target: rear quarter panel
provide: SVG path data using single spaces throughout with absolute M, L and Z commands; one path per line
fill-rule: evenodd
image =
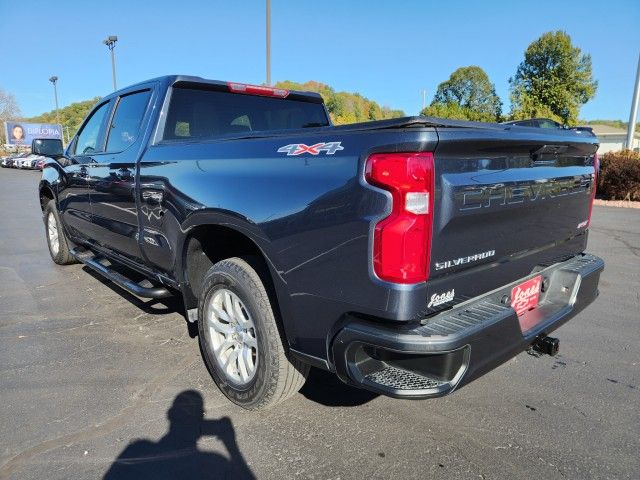
M 397 318 L 412 315 L 424 300 L 424 285 L 408 287 L 392 287 L 375 279 L 370 266 L 370 232 L 374 221 L 387 215 L 387 194 L 365 184 L 362 173 L 364 159 L 373 152 L 399 150 L 414 151 L 434 149 L 436 142 L 435 130 L 421 130 L 338 133 L 329 128 L 301 135 L 201 143 L 170 143 L 150 146 L 139 163 L 139 186 L 141 190 L 158 189 L 164 192 L 163 213 L 159 215 L 141 205 L 141 221 L 144 235 L 157 235 L 157 246 L 142 244 L 145 257 L 158 269 L 181 276 L 184 240 L 193 226 L 211 223 L 229 226 L 249 236 L 263 252 L 270 265 L 289 341 L 294 348 L 314 356 L 326 357 L 327 337 L 345 313 L 355 311 L 373 315 Z M 280 147 L 293 143 L 313 144 L 339 141 L 344 149 L 333 154 L 288 156 L 277 151 Z

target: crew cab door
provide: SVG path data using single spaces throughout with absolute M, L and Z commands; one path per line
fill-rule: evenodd
M 102 151 L 103 140 L 111 104 L 108 100 L 96 106 L 93 111 L 87 118 L 67 151 L 67 164 L 64 168 L 65 178 L 58 193 L 59 209 L 65 225 L 72 236 L 86 240 L 91 240 L 93 236 L 92 228 L 88 178 L 90 165 Z
M 95 240 L 102 247 L 139 262 L 141 257 L 138 241 L 138 221 L 136 201 L 136 166 L 141 140 L 143 119 L 147 110 L 152 91 L 149 87 L 127 92 L 114 99 L 114 107 L 108 123 L 103 154 L 95 158 L 89 167 L 89 183 L 92 213 L 92 221 Z

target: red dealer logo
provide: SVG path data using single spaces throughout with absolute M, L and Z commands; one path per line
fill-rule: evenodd
M 537 276 L 520 284 L 513 288 L 511 296 L 511 305 L 519 317 L 527 311 L 533 308 L 538 304 L 542 281 L 541 276 Z
M 317 143 L 313 145 L 299 144 L 291 144 L 281 147 L 277 151 L 280 153 L 285 153 L 289 156 L 295 156 L 307 153 L 313 155 L 318 155 L 322 152 L 324 152 L 328 155 L 332 155 L 345 148 L 341 146 L 341 142 L 323 142 L 321 143 Z

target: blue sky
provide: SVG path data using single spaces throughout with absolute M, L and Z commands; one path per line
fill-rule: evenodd
M 356 91 L 380 103 L 415 115 L 422 107 L 421 89 L 427 89 L 429 102 L 437 87 L 459 66 L 478 65 L 486 70 L 508 108 L 508 78 L 514 74 L 528 44 L 547 30 L 563 29 L 570 34 L 575 44 L 592 55 L 594 75 L 599 82 L 597 96 L 582 108 L 581 118 L 628 119 L 636 67 L 640 46 L 640 0 L 524 1 L 430 1 L 344 0 L 306 1 L 272 0 L 272 80 L 314 80 L 329 84 L 337 90 Z M 216 79 L 255 83 L 265 82 L 265 1 L 134 1 L 79 2 L 62 0 L 17 2 L 0 0 L 0 43 L 4 49 L 0 66 L 0 87 L 15 94 L 24 115 L 30 116 L 54 109 L 52 89 L 48 77 L 58 75 L 60 106 L 109 93 L 111 89 L 111 68 L 107 47 L 100 42 L 111 33 L 119 36 L 116 52 L 118 86 L 169 73 L 193 74 Z

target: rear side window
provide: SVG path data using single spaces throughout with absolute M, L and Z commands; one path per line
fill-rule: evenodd
M 172 94 L 163 136 L 164 140 L 189 139 L 211 139 L 222 135 L 247 133 L 257 131 L 306 128 L 329 125 L 323 104 L 262 96 L 238 94 L 226 92 L 185 88 L 174 88 Z
M 121 97 L 117 105 L 110 127 L 106 151 L 109 152 L 120 152 L 126 149 L 129 145 L 133 144 L 138 137 L 141 124 L 151 93 L 149 90 L 137 92 Z

